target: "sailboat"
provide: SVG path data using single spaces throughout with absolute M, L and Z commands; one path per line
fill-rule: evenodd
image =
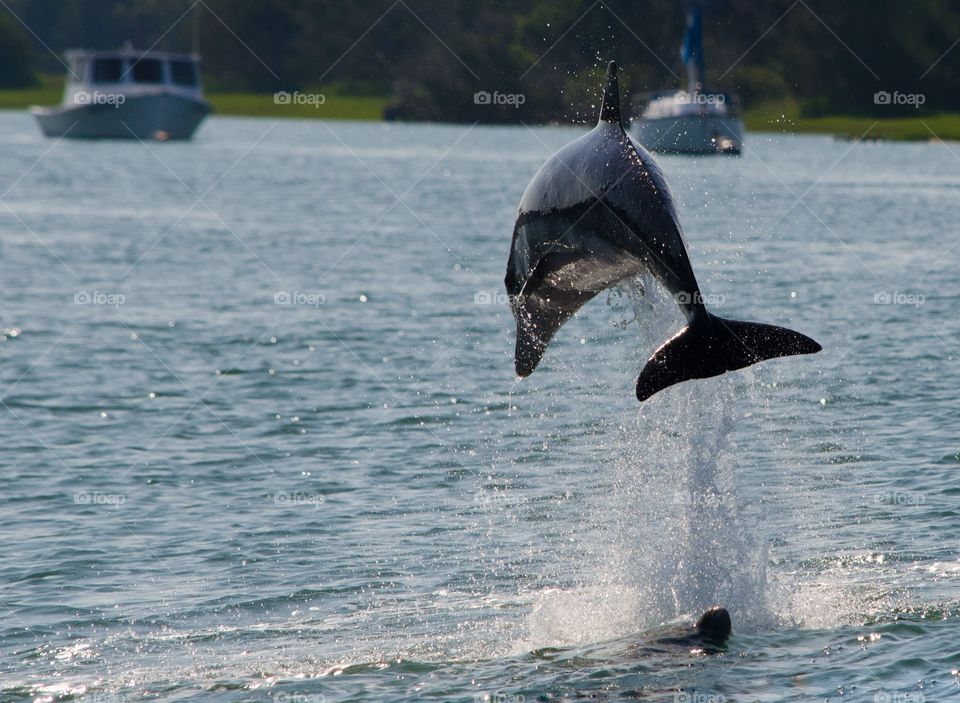
M 687 72 L 687 89 L 661 91 L 647 96 L 640 118 L 634 121 L 632 128 L 633 136 L 648 150 L 666 153 L 705 154 L 739 154 L 742 148 L 744 128 L 734 96 L 707 90 L 704 86 L 704 56 L 702 44 L 702 9 L 696 4 L 687 14 L 687 27 L 680 53 Z

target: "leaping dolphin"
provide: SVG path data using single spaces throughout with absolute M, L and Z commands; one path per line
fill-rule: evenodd
M 515 362 L 517 375 L 525 378 L 536 368 L 554 334 L 579 308 L 603 290 L 647 270 L 672 294 L 688 320 L 686 326 L 654 352 L 637 378 L 636 397 L 642 402 L 666 387 L 691 379 L 712 377 L 771 358 L 819 352 L 822 347 L 811 338 L 791 330 L 764 324 L 725 319 L 707 312 L 688 257 L 680 223 L 666 178 L 648 151 L 631 139 L 621 124 L 616 64 L 610 61 L 598 124 L 593 130 L 562 148 L 543 165 L 523 193 L 515 226 L 505 281 L 517 327 Z

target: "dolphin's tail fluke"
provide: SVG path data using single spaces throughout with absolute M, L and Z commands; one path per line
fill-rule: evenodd
M 686 380 L 711 377 L 749 366 L 764 360 L 778 357 L 819 352 L 822 348 L 815 340 L 789 329 L 765 324 L 724 319 L 701 310 L 685 328 L 655 351 L 642 370 L 637 381 L 637 398 L 642 402 L 663 389 Z

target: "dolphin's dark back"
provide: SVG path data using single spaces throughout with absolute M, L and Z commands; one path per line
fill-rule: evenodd
M 513 236 L 505 283 L 509 294 L 517 295 L 545 255 L 551 252 L 569 250 L 580 232 L 596 230 L 612 244 L 637 258 L 651 262 L 650 270 L 671 290 L 688 290 L 696 285 L 671 191 L 664 175 L 650 154 L 630 138 L 620 123 L 601 120 L 593 130 L 562 148 L 545 163 L 531 181 L 522 197 Z

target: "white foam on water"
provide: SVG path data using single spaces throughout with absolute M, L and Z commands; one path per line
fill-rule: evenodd
M 526 648 L 533 649 L 550 646 L 573 646 L 625 637 L 642 629 L 639 625 L 644 619 L 641 611 L 642 593 L 635 588 L 614 583 L 598 583 L 593 585 L 574 589 L 547 589 L 537 594 L 528 622 Z

